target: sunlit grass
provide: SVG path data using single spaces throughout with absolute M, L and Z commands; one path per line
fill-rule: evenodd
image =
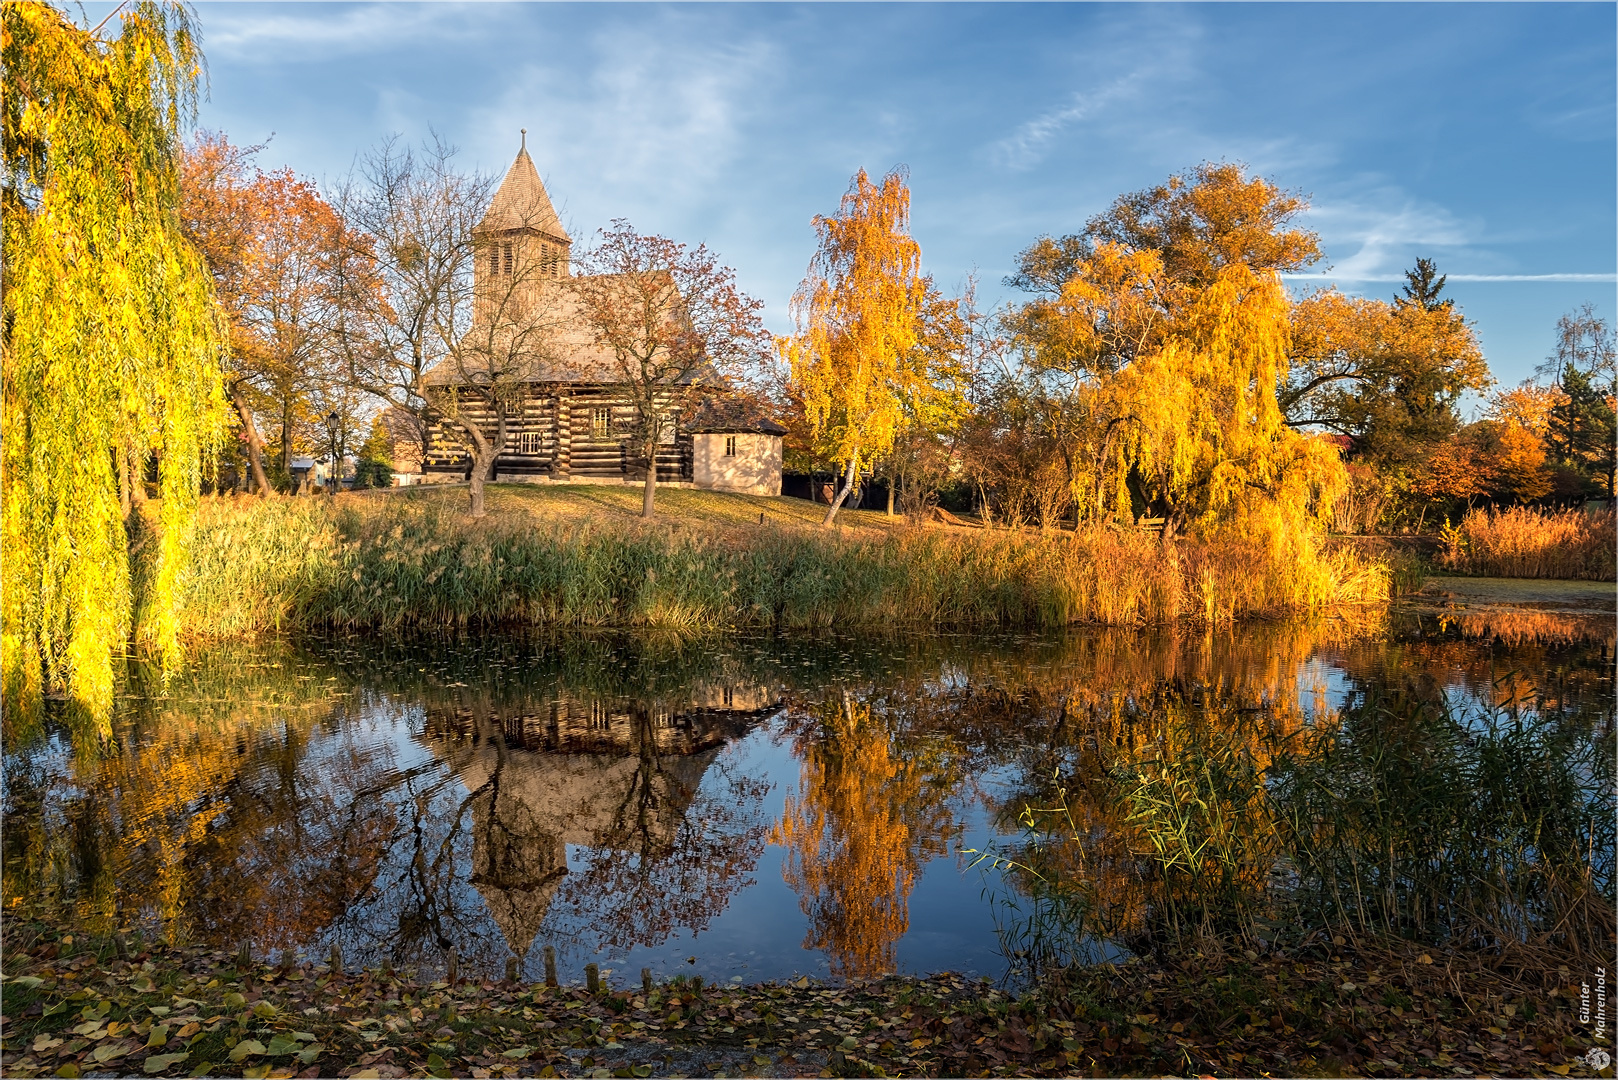
M 842 528 L 821 529 L 817 507 L 798 500 L 670 490 L 658 520 L 640 521 L 630 488 L 580 487 L 492 488 L 488 518 L 466 518 L 455 492 L 426 490 L 338 499 L 209 500 L 200 511 L 182 606 L 182 623 L 193 638 L 227 636 L 280 627 L 319 626 L 382 628 L 508 624 L 583 626 L 841 628 L 1109 625 L 1210 624 L 1382 601 L 1388 597 L 1388 568 L 1346 552 L 1323 553 L 1312 539 L 1162 543 L 1150 533 L 1110 528 L 1051 533 L 906 525 L 872 512 L 848 514 Z

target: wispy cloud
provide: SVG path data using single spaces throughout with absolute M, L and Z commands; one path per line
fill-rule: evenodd
M 473 130 L 499 134 L 495 155 L 509 157 L 518 127 L 529 128 L 528 144 L 542 171 L 571 174 L 574 190 L 557 192 L 587 217 L 591 228 L 620 213 L 680 212 L 695 195 L 705 202 L 743 149 L 743 126 L 764 95 L 775 49 L 769 42 L 747 37 L 718 42 L 701 32 L 702 26 L 677 14 L 650 22 L 640 19 L 593 36 L 584 71 L 534 62 L 517 71 L 496 100 L 472 113 Z
M 1066 104 L 1021 125 L 1009 136 L 993 144 L 991 152 L 997 163 L 1016 171 L 1028 170 L 1039 164 L 1049 151 L 1051 143 L 1063 130 L 1075 123 L 1095 116 L 1114 103 L 1136 96 L 1144 79 L 1144 72 L 1135 72 L 1117 79 L 1098 89 L 1074 93 Z
M 210 57 L 238 62 L 284 62 L 291 55 L 304 60 L 343 54 L 381 52 L 399 44 L 421 40 L 426 34 L 457 36 L 471 35 L 482 21 L 472 7 L 431 4 L 376 4 L 334 9 L 326 5 L 239 5 L 228 3 L 200 4 L 204 27 L 204 45 Z

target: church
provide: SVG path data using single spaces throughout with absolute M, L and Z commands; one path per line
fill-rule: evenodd
M 529 350 L 520 367 L 501 370 L 505 447 L 493 464 L 492 482 L 639 484 L 645 479 L 646 461 L 625 435 L 636 421 L 636 408 L 617 375 L 614 355 L 598 341 L 569 285 L 576 280 L 570 268 L 571 241 L 548 195 L 524 142 L 476 230 L 472 324 L 466 335 L 493 335 L 503 311 L 545 307 L 546 318 L 527 320 L 542 345 Z M 655 454 L 656 484 L 770 495 L 781 493 L 782 437 L 787 430 L 715 378 L 688 399 L 684 414 Z M 500 418 L 470 384 L 491 376 L 464 357 L 446 359 L 424 375 L 426 397 L 439 413 L 452 409 L 492 441 Z M 470 477 L 472 458 L 456 423 L 439 418 L 429 428 L 422 481 L 450 482 Z

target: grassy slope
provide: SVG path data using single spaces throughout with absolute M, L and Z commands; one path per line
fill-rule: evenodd
M 491 515 L 529 514 L 551 521 L 581 521 L 587 519 L 622 522 L 639 520 L 643 490 L 637 485 L 494 484 L 487 488 L 486 504 Z M 656 494 L 656 517 L 666 523 L 704 526 L 720 530 L 758 525 L 761 512 L 767 523 L 778 525 L 820 526 L 826 506 L 784 496 L 773 497 L 679 488 L 659 488 Z M 416 505 L 436 505 L 447 511 L 465 512 L 469 498 L 463 486 L 426 486 L 351 495 L 344 499 L 397 500 Z M 886 530 L 904 522 L 903 517 L 888 518 L 882 511 L 840 510 L 835 523 L 844 530 Z

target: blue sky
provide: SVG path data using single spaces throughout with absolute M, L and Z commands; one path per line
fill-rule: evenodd
M 1551 349 L 1555 317 L 1586 300 L 1615 314 L 1618 8 L 1611 4 L 806 5 L 250 4 L 197 4 L 212 87 L 201 122 L 247 144 L 275 135 L 262 160 L 329 181 L 347 169 L 356 153 L 392 131 L 416 140 L 435 130 L 462 148 L 465 166 L 503 172 L 527 127 L 529 147 L 576 242 L 614 218 L 720 251 L 779 332 L 789 328 L 786 302 L 812 254 L 811 216 L 834 209 L 854 170 L 908 165 L 923 263 L 948 288 L 975 272 L 988 303 L 1016 298 L 1000 284 L 1019 251 L 1040 234 L 1071 232 L 1116 197 L 1207 159 L 1244 161 L 1257 172 L 1308 195 L 1334 280 L 1349 291 L 1389 297 L 1416 256 L 1434 257 L 1479 333 L 1498 379 L 1516 383 Z

